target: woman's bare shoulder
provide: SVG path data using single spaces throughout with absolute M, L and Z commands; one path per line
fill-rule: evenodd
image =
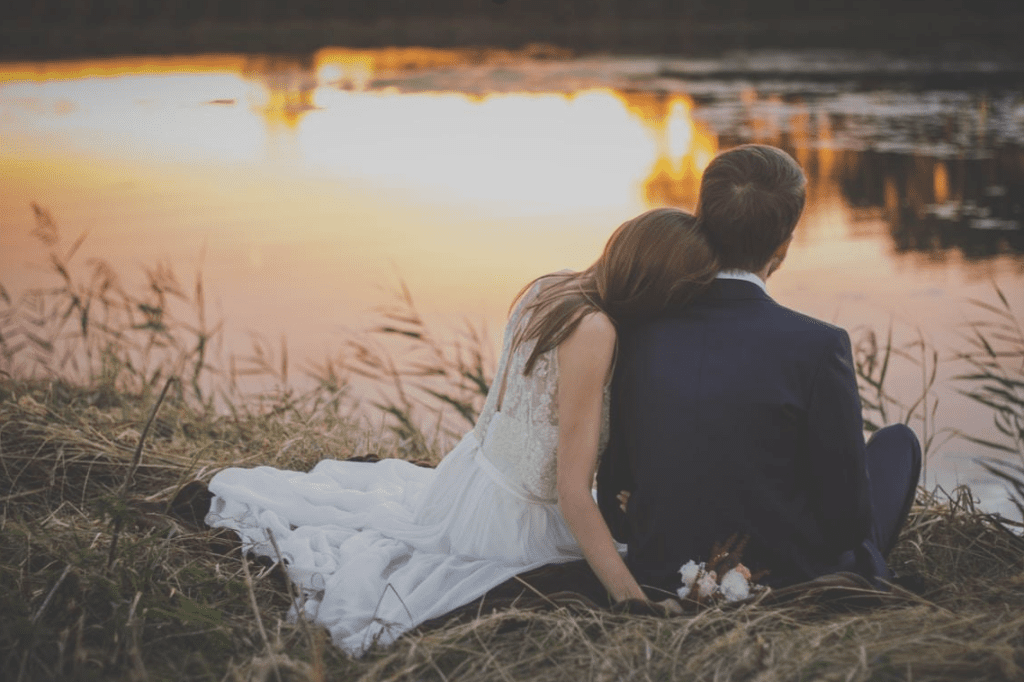
M 580 328 L 585 329 L 587 334 L 614 337 L 616 332 L 614 324 L 608 315 L 604 312 L 600 310 L 593 310 L 583 315 L 580 320 Z
M 596 310 L 587 313 L 582 316 L 576 328 L 567 340 L 577 344 L 601 348 L 614 345 L 616 338 L 616 329 L 608 315 L 602 311 Z
M 585 314 L 572 332 L 558 347 L 558 357 L 560 382 L 578 386 L 587 385 L 596 390 L 606 385 L 610 378 L 614 361 L 616 338 L 615 328 L 609 317 L 602 311 L 593 311 Z

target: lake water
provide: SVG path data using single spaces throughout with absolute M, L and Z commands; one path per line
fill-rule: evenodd
M 655 205 L 694 206 L 700 173 L 716 152 L 742 142 L 764 142 L 787 148 L 804 166 L 810 181 L 807 207 L 785 265 L 769 281 L 769 291 L 780 303 L 859 332 L 866 325 L 883 332 L 891 323 L 898 344 L 922 334 L 946 358 L 963 348 L 963 323 L 980 315 L 967 298 L 995 302 L 994 282 L 1020 314 L 1024 309 L 1024 70 L 1020 64 L 911 60 L 866 53 L 735 53 L 712 59 L 556 55 L 479 51 L 330 49 L 303 58 L 211 56 L 0 64 L 0 280 L 12 295 L 52 281 L 44 248 L 33 236 L 32 201 L 50 210 L 68 240 L 90 231 L 76 259 L 104 258 L 127 280 L 142 281 L 143 267 L 167 262 L 186 283 L 201 268 L 212 316 L 225 319 L 225 353 L 245 353 L 253 332 L 274 340 L 285 334 L 294 367 L 333 354 L 345 333 L 361 328 L 401 277 L 424 316 L 441 330 L 466 318 L 483 322 L 497 340 L 511 298 L 531 278 L 560 268 L 584 268 L 597 256 L 607 235 L 624 220 Z M 971 483 L 989 506 L 1004 509 L 1002 489 L 981 474 L 972 459 L 988 453 L 958 438 L 941 446 L 929 459 L 929 483 Z M 965 368 L 950 361 L 939 366 L 937 424 L 994 438 L 990 415 L 959 395 L 949 378 Z M 907 361 L 895 363 L 892 392 L 911 399 L 920 392 L 921 372 Z

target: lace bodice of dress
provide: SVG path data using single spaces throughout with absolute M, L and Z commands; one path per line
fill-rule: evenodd
M 558 369 L 557 348 L 539 356 L 530 374 L 524 377 L 523 368 L 535 345 L 534 341 L 526 342 L 509 355 L 509 346 L 516 331 L 528 321 L 525 309 L 550 280 L 546 278 L 539 281 L 519 302 L 511 314 L 504 334 L 502 351 L 494 381 L 474 430 L 475 436 L 483 446 L 482 455 L 500 474 L 504 483 L 516 493 L 533 502 L 552 503 L 557 501 L 556 484 L 556 458 L 558 438 Z M 608 438 L 610 390 L 605 387 L 599 452 L 603 450 Z M 506 383 L 499 415 L 498 401 L 503 375 Z

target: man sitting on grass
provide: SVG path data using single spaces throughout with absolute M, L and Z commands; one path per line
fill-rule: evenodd
M 746 538 L 742 561 L 770 586 L 784 586 L 847 570 L 875 582 L 892 579 L 885 561 L 909 512 L 920 473 L 921 451 L 916 435 L 903 424 L 880 428 L 865 446 L 861 408 L 847 331 L 781 306 L 768 295 L 765 282 L 784 260 L 804 204 L 806 178 L 798 165 L 786 152 L 764 145 L 744 145 L 719 154 L 704 171 L 695 215 L 719 256 L 722 270 L 705 295 L 689 307 L 621 335 L 613 386 L 611 441 L 598 472 L 600 508 L 618 540 L 628 544 L 627 565 L 652 598 L 680 589 L 679 566 L 691 560 L 707 562 L 712 546 L 733 537 Z

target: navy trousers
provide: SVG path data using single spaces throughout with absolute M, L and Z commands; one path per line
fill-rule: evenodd
M 866 445 L 865 456 L 873 518 L 873 524 L 870 537 L 858 548 L 844 554 L 835 570 L 855 572 L 875 580 L 892 580 L 892 574 L 886 563 L 886 559 L 894 546 L 914 500 L 922 465 L 922 452 L 918 438 L 910 428 L 902 424 L 881 428 L 872 435 Z

